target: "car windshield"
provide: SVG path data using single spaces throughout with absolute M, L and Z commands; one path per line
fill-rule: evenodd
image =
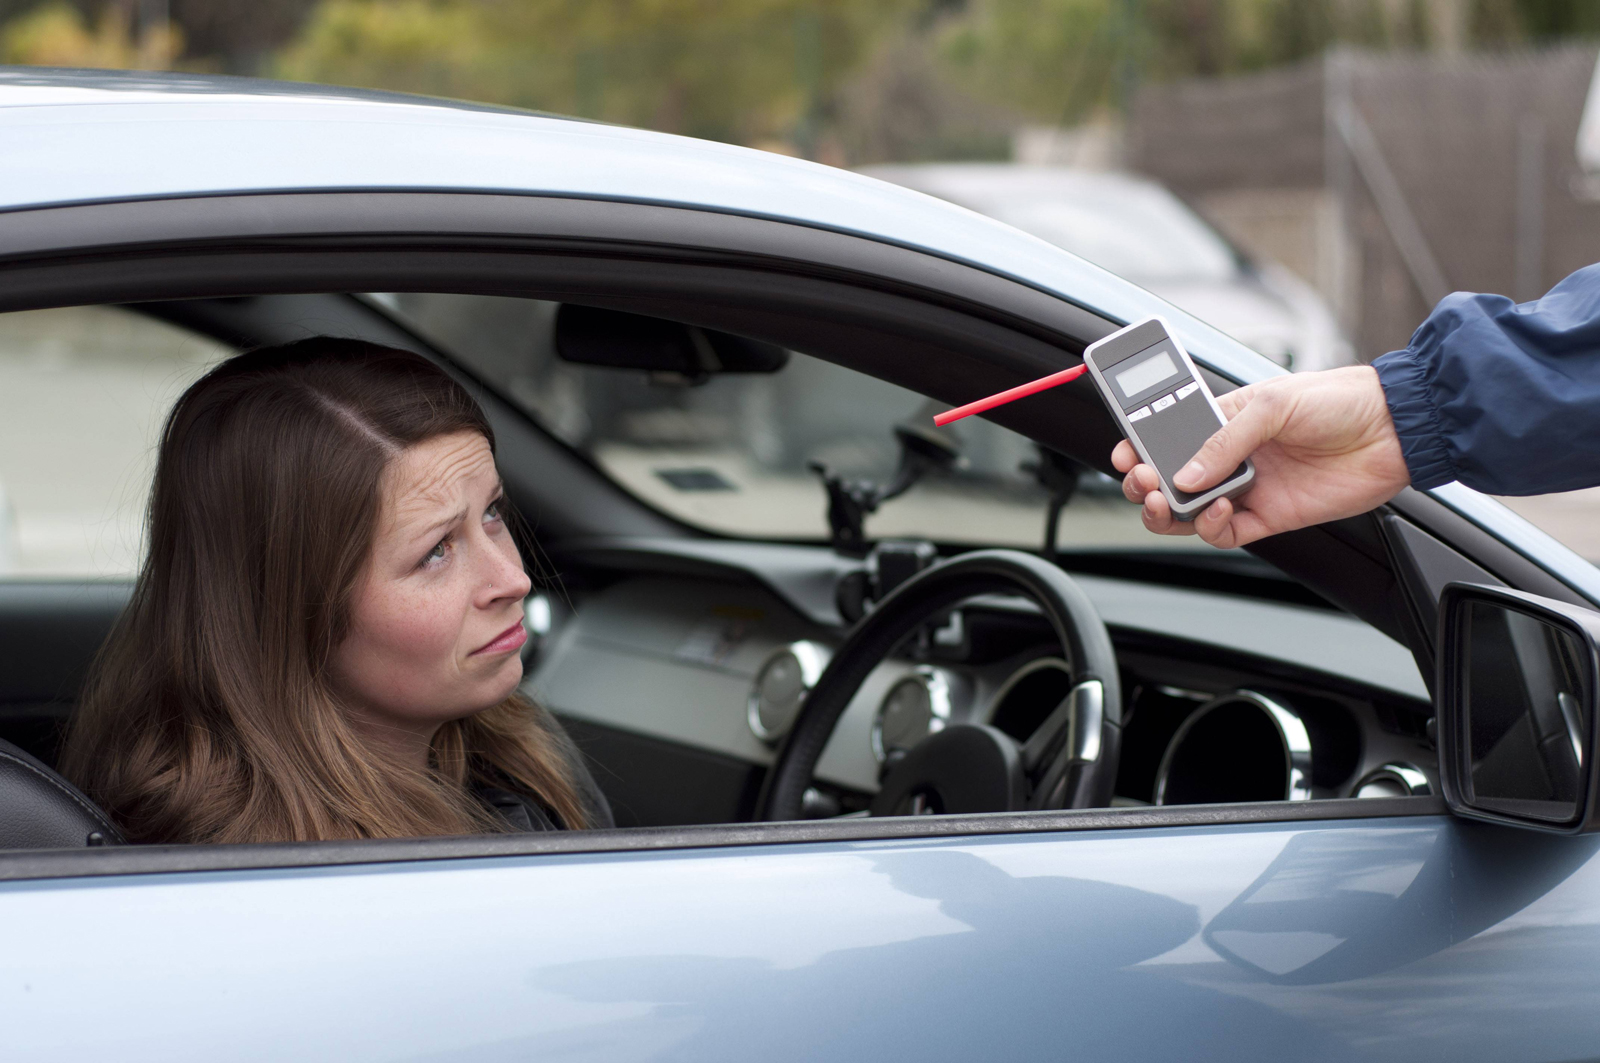
M 774 373 L 720 374 L 695 387 L 653 379 L 646 372 L 575 365 L 556 357 L 553 336 L 558 304 L 536 300 L 448 294 L 381 294 L 372 298 L 514 402 L 555 436 L 585 454 L 625 489 L 673 517 L 707 530 L 736 536 L 820 541 L 828 537 L 825 493 L 810 463 L 821 463 L 837 475 L 884 484 L 892 478 L 899 460 L 896 425 L 931 426 L 932 414 L 944 408 L 920 395 L 816 357 L 791 352 L 784 368 Z M 867 519 L 869 537 L 923 537 L 948 542 L 1037 547 L 1043 542 L 1048 496 L 1033 471 L 1040 456 L 1036 445 L 1017 434 L 975 417 L 944 430 L 962 451 L 958 469 L 933 474 Z M 1057 541 L 1061 549 L 1135 548 L 1193 549 L 1193 541 L 1149 535 L 1113 480 L 1086 470 L 1062 518 Z

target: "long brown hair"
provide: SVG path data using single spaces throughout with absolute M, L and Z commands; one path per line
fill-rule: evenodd
M 64 748 L 61 770 L 109 812 L 134 842 L 243 842 L 456 834 L 508 829 L 468 789 L 475 781 L 522 790 L 548 806 L 570 827 L 586 825 L 572 769 L 544 711 L 519 696 L 439 728 L 427 772 L 402 769 L 371 753 L 357 737 L 328 682 L 330 657 L 347 633 L 351 599 L 370 549 L 381 506 L 381 473 L 398 451 L 428 439 L 465 430 L 481 433 L 494 446 L 493 431 L 469 394 L 443 371 L 416 354 L 356 341 L 319 338 L 243 354 L 218 366 L 183 394 L 165 423 L 148 514 L 148 553 L 128 607 L 97 658 Z

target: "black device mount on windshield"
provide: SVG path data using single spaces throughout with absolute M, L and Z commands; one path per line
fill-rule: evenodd
M 960 448 L 936 430 L 905 424 L 895 426 L 894 431 L 901 452 L 896 473 L 887 486 L 880 486 L 870 480 L 850 480 L 832 472 L 821 462 L 810 462 L 807 467 L 821 479 L 828 496 L 828 514 L 833 550 L 843 556 L 861 559 L 869 553 L 864 531 L 864 520 L 884 503 L 905 493 L 930 471 L 953 469 L 961 460 Z
M 1047 560 L 1056 561 L 1060 558 L 1057 546 L 1060 515 L 1077 491 L 1081 475 L 1088 468 L 1065 454 L 1041 444 L 1037 444 L 1038 459 L 1021 463 L 1021 471 L 1031 474 L 1048 493 L 1049 498 L 1042 554 Z

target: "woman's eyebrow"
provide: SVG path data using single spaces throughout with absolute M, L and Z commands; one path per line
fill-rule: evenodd
M 432 536 L 442 529 L 466 520 L 468 510 L 463 508 L 455 512 L 432 522 L 424 528 L 419 528 L 413 535 L 413 539 L 421 539 Z
M 464 507 L 451 514 L 441 518 L 431 523 L 424 528 L 419 528 L 414 534 L 414 539 L 422 539 L 436 534 L 440 529 L 465 521 L 468 515 L 469 507 Z M 504 495 L 504 487 L 503 480 L 498 479 L 492 492 L 491 503 Z

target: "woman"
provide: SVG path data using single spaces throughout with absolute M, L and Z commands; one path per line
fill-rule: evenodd
M 128 608 L 98 658 L 65 745 L 61 768 L 137 842 L 247 842 L 413 836 L 612 825 L 609 810 L 572 745 L 548 713 L 519 696 L 522 602 L 531 585 L 509 530 L 489 425 L 471 397 L 441 370 L 414 354 L 355 341 L 314 339 L 231 358 L 192 386 L 177 403 L 163 432 L 149 513 L 149 553 Z

